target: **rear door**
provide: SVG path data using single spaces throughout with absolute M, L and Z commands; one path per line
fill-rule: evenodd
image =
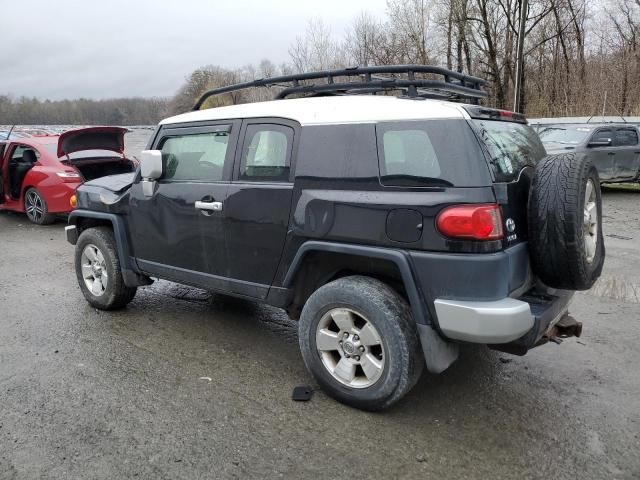
M 224 215 L 221 206 L 226 199 L 240 125 L 240 121 L 228 121 L 204 126 L 162 128 L 154 142 L 153 148 L 163 151 L 163 175 L 157 184 L 152 196 L 145 196 L 139 181 L 132 186 L 130 216 L 131 240 L 139 267 L 147 274 L 212 289 L 224 288 L 223 276 L 226 262 L 224 250 L 225 242 L 223 225 Z
M 492 168 L 494 179 L 494 189 L 498 202 L 501 206 L 503 215 L 506 246 L 511 246 L 528 240 L 528 213 L 527 209 L 529 190 L 535 167 L 546 154 L 544 147 L 539 137 L 531 127 L 524 122 L 478 119 L 473 120 L 479 139 L 486 149 L 486 154 Z
M 612 146 L 593 147 L 589 147 L 589 154 L 597 170 L 602 181 L 615 179 L 616 171 L 615 165 L 616 149 L 612 142 Z M 609 140 L 614 141 L 614 132 L 612 128 L 607 127 L 596 130 L 589 141 L 589 143 Z
M 615 178 L 618 180 L 631 180 L 635 179 L 640 168 L 640 149 L 637 127 L 625 127 L 617 128 L 615 134 L 614 145 L 616 149 L 615 162 Z
M 283 120 L 251 120 L 244 123 L 241 135 L 242 141 L 236 158 L 233 177 L 224 206 L 227 262 L 226 275 L 230 279 L 229 288 L 235 293 L 258 298 L 265 298 L 273 281 L 281 256 L 287 233 L 293 188 L 292 161 L 297 124 Z

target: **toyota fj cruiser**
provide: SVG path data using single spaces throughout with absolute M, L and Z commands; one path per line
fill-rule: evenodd
M 369 411 L 389 407 L 411 389 L 425 366 L 431 372 L 442 372 L 456 360 L 461 343 L 478 343 L 519 355 L 548 341 L 579 334 L 582 326 L 567 314 L 573 291 L 590 287 L 600 274 L 604 259 L 598 173 L 583 155 L 572 153 L 547 158 L 540 140 L 521 115 L 479 106 L 484 80 L 428 65 L 354 68 L 266 79 L 208 91 L 192 112 L 161 121 L 135 173 L 105 177 L 85 183 L 77 192 L 77 209 L 70 214 L 66 237 L 75 246 L 75 266 L 81 291 L 92 306 L 106 310 L 124 307 L 133 299 L 137 288 L 160 278 L 283 307 L 299 324 L 299 342 L 303 359 L 318 383 L 337 400 Z M 275 101 L 202 109 L 210 97 L 257 87 L 283 88 Z

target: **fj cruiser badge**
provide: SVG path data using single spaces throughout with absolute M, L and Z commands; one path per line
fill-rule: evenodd
M 517 234 L 514 233 L 516 229 L 516 225 L 514 220 L 512 218 L 508 218 L 505 223 L 506 229 L 509 234 L 506 238 L 507 242 L 511 243 L 516 241 L 517 239 Z

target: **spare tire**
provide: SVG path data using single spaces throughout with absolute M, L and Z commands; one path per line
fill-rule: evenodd
M 528 216 L 530 258 L 533 270 L 544 283 L 550 287 L 571 290 L 587 290 L 591 288 L 602 272 L 605 256 L 605 250 L 602 229 L 602 208 L 600 184 L 598 172 L 586 155 L 579 153 L 564 153 L 545 157 L 537 166 L 529 193 Z

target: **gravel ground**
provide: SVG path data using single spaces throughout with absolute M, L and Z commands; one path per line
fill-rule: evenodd
M 23 216 L 0 212 L 0 479 L 62 478 L 77 479 L 151 478 L 155 479 L 240 478 L 486 478 L 623 479 L 640 478 L 640 208 L 640 192 L 609 190 L 604 193 L 607 258 L 603 278 L 592 291 L 578 294 L 570 311 L 585 324 L 583 337 L 541 347 L 520 358 L 479 348 L 465 348 L 460 360 L 440 376 L 425 375 L 414 390 L 393 409 L 375 415 L 340 405 L 318 390 L 308 404 L 290 401 L 293 386 L 313 383 L 298 352 L 295 325 L 279 310 L 161 281 L 142 290 L 126 310 L 109 314 L 90 308 L 81 295 L 72 268 L 72 247 L 63 240 L 63 222 L 47 227 L 31 226 Z

